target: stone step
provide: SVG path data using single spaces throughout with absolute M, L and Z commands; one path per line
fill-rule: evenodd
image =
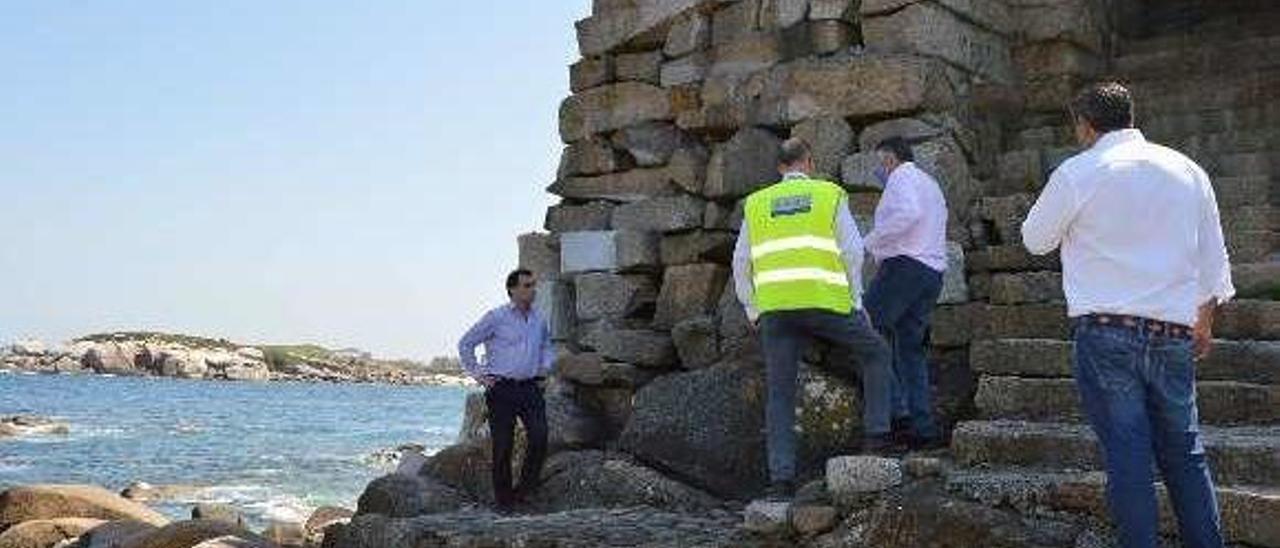
M 955 469 L 946 473 L 946 484 L 949 490 L 961 496 L 994 507 L 1010 507 L 1028 515 L 1041 515 L 1054 512 L 1068 512 L 1087 515 L 1105 521 L 1109 519 L 1105 497 L 1105 475 L 1100 472 L 1048 472 L 1024 469 L 1007 468 L 998 470 L 972 469 Z M 1280 489 L 1266 487 L 1219 485 L 1216 489 L 1226 540 L 1260 547 L 1280 548 Z M 1164 489 L 1159 486 L 1161 530 L 1166 535 L 1176 534 L 1177 526 Z
M 1128 79 L 1153 78 L 1167 78 L 1171 75 L 1200 74 L 1212 73 L 1227 74 L 1251 70 L 1280 67 L 1280 36 L 1272 35 L 1248 36 L 1241 39 L 1205 46 L 1201 41 L 1192 47 L 1169 47 L 1151 50 L 1139 47 L 1135 52 L 1122 55 L 1114 60 L 1111 71 Z
M 1041 421 L 1082 421 L 1083 417 L 1075 380 L 1070 378 L 1031 378 L 987 375 L 980 378 L 974 400 L 980 416 L 989 419 L 1011 419 Z M 1260 425 L 1280 423 L 1280 385 L 1266 385 L 1233 381 L 1203 381 L 1197 383 L 1197 403 L 1201 422 L 1207 424 L 1244 424 Z
M 990 376 L 1011 376 L 1037 378 L 1059 378 L 1073 376 L 1072 359 L 1073 343 L 1068 341 L 1040 339 L 1001 339 L 974 342 L 969 351 L 970 366 L 975 373 Z M 1209 356 L 1196 364 L 1196 379 L 1203 381 L 1232 381 L 1262 384 L 1280 385 L 1280 341 L 1240 341 L 1216 340 Z
M 958 424 L 953 432 L 952 447 L 956 460 L 964 466 L 1014 466 L 1082 470 L 1101 470 L 1103 466 L 1096 438 L 1091 428 L 1086 424 L 998 420 L 994 421 L 969 421 Z M 1203 426 L 1202 439 L 1209 457 L 1215 481 L 1228 484 L 1280 486 L 1280 427 L 1224 427 Z
M 945 347 L 967 346 L 975 340 L 1024 338 L 1068 340 L 1069 322 L 1066 316 L 1066 308 L 1064 304 L 1042 303 L 1018 305 L 993 305 L 985 303 L 964 303 L 966 304 L 940 306 L 935 309 L 932 322 L 932 344 Z M 1229 302 L 1220 308 L 1214 323 L 1214 335 L 1219 338 L 1233 340 L 1259 340 L 1280 341 L 1280 301 L 1238 299 Z

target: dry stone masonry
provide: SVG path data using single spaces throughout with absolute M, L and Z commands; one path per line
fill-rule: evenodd
M 550 319 L 561 356 L 548 404 L 562 463 L 605 463 L 633 477 L 685 484 L 661 492 L 742 502 L 759 493 L 764 475 L 764 378 L 758 343 L 734 294 L 729 264 L 744 196 L 776 180 L 777 144 L 798 135 L 813 144 L 818 174 L 845 187 L 859 227 L 868 232 L 881 189 L 872 175 L 875 143 L 899 135 L 913 143 L 918 164 L 941 182 L 949 207 L 949 269 L 931 335 L 935 406 L 952 441 L 950 454 L 897 461 L 849 458 L 858 437 L 858 390 L 803 367 L 799 435 L 805 501 L 786 511 L 758 504 L 748 511 L 747 527 L 813 546 L 1108 546 L 1101 465 L 1093 436 L 1078 416 L 1059 258 L 1030 256 L 1021 245 L 1020 224 L 1055 166 L 1078 151 L 1063 107 L 1081 85 L 1107 75 L 1127 82 L 1137 95 L 1139 124 L 1151 139 L 1183 150 L 1207 168 L 1214 183 L 1240 294 L 1217 319 L 1218 350 L 1198 367 L 1202 419 L 1230 542 L 1280 548 L 1280 170 L 1280 4 L 1262 0 L 593 0 L 591 15 L 576 24 L 581 57 L 569 70 L 572 93 L 560 106 L 561 163 L 547 190 L 561 199 L 547 211 L 543 232 L 519 237 L 520 261 L 540 277 L 538 306 Z M 469 405 L 466 440 L 434 457 L 424 472 L 483 499 L 486 452 L 481 405 Z M 635 487 L 613 480 L 609 497 L 582 490 L 613 472 L 583 472 L 579 483 L 557 476 L 563 498 L 542 502 L 557 511 L 636 502 Z M 417 530 L 447 518 L 419 518 L 394 524 L 367 517 L 352 522 L 376 532 Z M 805 356 L 809 364 L 832 358 L 816 347 Z M 718 540 L 749 546 L 739 530 Z M 656 544 L 681 545 L 677 537 L 654 537 Z M 1176 534 L 1169 511 L 1163 531 Z

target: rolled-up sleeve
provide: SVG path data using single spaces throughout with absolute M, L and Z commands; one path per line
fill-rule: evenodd
M 743 306 L 749 320 L 755 322 L 760 314 L 754 303 L 754 286 L 750 247 L 750 239 L 747 224 L 744 220 L 740 228 L 735 246 L 732 262 L 732 266 L 735 288 L 735 293 L 739 301 Z
M 478 346 L 493 336 L 495 323 L 494 312 L 489 312 L 467 331 L 458 343 L 458 349 L 461 363 L 465 371 L 471 376 L 478 379 L 485 374 L 475 355 L 475 351 Z
M 1076 211 L 1074 191 L 1061 167 L 1052 174 L 1045 188 L 1036 201 L 1022 225 L 1022 234 L 1023 244 L 1031 254 L 1044 255 L 1058 248 Z
M 1207 176 L 1203 171 L 1197 168 L 1196 177 L 1202 189 L 1201 213 L 1197 233 L 1197 261 L 1200 304 L 1211 300 L 1220 303 L 1230 300 L 1235 293 L 1231 277 L 1230 263 L 1224 240 L 1215 194 Z

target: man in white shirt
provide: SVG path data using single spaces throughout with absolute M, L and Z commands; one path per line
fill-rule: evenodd
M 1073 328 L 1075 375 L 1085 414 L 1101 442 L 1108 479 L 1107 498 L 1124 547 L 1156 547 L 1158 539 L 1157 503 L 1151 462 L 1156 460 L 1170 495 L 1185 545 L 1195 547 L 1223 546 L 1217 502 L 1197 422 L 1194 361 L 1210 352 L 1213 309 L 1234 294 L 1214 193 L 1205 171 L 1177 151 L 1147 142 L 1133 124 L 1133 100 L 1128 90 L 1118 83 L 1102 83 L 1082 91 L 1070 105 L 1077 138 L 1088 149 L 1064 162 L 1054 173 L 1022 226 L 1024 244 L 1031 253 L 1045 254 L 1060 246 L 1065 292 Z
M 888 340 L 893 352 L 892 400 L 894 432 L 905 437 L 912 450 L 937 447 L 941 442 L 932 414 L 926 339 L 931 314 L 939 295 L 946 266 L 946 239 L 947 207 L 939 183 L 915 165 L 913 150 L 904 139 L 895 136 L 877 145 L 875 152 L 881 164 L 875 171 L 886 187 L 874 213 L 874 226 L 867 238 L 866 247 L 878 264 L 878 271 L 867 292 L 866 303 L 873 324 Z

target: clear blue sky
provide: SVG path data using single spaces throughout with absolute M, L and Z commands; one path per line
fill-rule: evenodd
M 501 279 L 516 260 L 516 234 L 540 229 L 561 147 L 556 131 L 558 103 L 569 93 L 567 65 L 577 58 L 572 22 L 588 14 L 587 0 L 468 2 L 420 0 L 355 2 L 320 0 L 53 2 L 29 0 L 0 4 L 0 343 L 31 335 L 52 343 L 94 331 L 153 329 L 231 338 L 243 342 L 305 342 L 366 348 L 380 355 L 424 358 L 450 351 L 461 331 L 486 308 L 505 300 Z

